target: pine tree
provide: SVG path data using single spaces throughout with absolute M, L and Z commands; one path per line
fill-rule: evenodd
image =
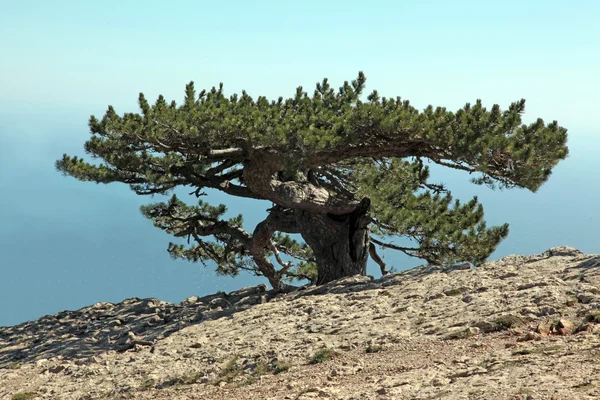
M 479 266 L 508 234 L 508 225 L 487 228 L 482 207 L 475 198 L 463 205 L 442 185 L 429 183 L 429 170 L 424 161 L 474 174 L 473 183 L 498 188 L 520 187 L 535 191 L 549 178 L 552 168 L 568 155 L 566 130 L 554 122 L 547 124 L 541 119 L 529 125 L 521 123 L 526 101 L 517 101 L 503 111 L 497 104 L 487 110 L 479 100 L 454 112 L 430 106 L 420 111 L 401 98 L 381 98 L 375 90 L 364 99 L 365 77 L 362 71 L 351 83 L 345 82 L 336 92 L 324 78 L 311 96 L 298 86 L 294 97 L 270 101 L 263 97 L 253 98 L 246 92 L 225 97 L 222 84 L 197 94 L 192 81 L 187 85 L 183 104 L 169 103 L 161 95 L 152 106 L 141 93 L 138 99 L 141 112 L 118 115 L 111 105 L 101 120 L 90 117 L 91 138 L 85 143 L 85 152 L 105 162 L 97 166 L 65 154 L 55 165 L 59 171 L 83 181 L 127 183 L 138 195 L 168 194 L 177 187 L 190 186 L 198 198 L 206 187 L 243 198 L 268 200 L 273 203 L 266 218 L 251 232 L 244 230 L 242 215 L 224 220 L 225 205 L 213 206 L 201 200 L 190 206 L 173 195 L 169 201 L 142 206 L 141 211 L 157 227 L 177 237 L 193 238 L 193 245 L 168 244 L 171 256 L 200 262 L 215 261 L 219 273 L 234 275 L 244 269 L 266 277 L 275 289 L 286 290 L 288 280 L 307 278 L 319 285 L 346 276 L 366 273 L 367 258 L 372 257 L 385 272 L 385 266 L 376 249 L 388 247 L 437 264 L 467 261 Z M 404 246 L 389 242 L 395 237 L 407 239 Z M 289 234 L 299 234 L 302 240 L 293 239 Z

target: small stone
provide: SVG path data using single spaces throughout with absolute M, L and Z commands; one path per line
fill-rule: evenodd
M 50 360 L 46 359 L 40 359 L 35 362 L 35 363 L 37 367 L 40 367 L 46 364 Z
M 505 274 L 498 277 L 498 279 L 504 280 L 509 278 L 518 276 L 518 273 L 514 272 L 509 272 Z
M 450 340 L 457 339 L 463 339 L 478 335 L 480 333 L 480 329 L 477 327 L 468 327 L 468 328 L 461 330 L 456 331 L 449 333 L 446 337 L 446 339 Z
M 587 304 L 593 301 L 595 297 L 594 296 L 593 294 L 589 293 L 582 293 L 577 295 L 577 299 L 580 303 L 585 304 Z
M 446 386 L 447 385 L 451 383 L 451 380 L 445 377 L 438 377 L 440 378 L 436 378 L 432 381 L 432 385 L 436 387 Z
M 545 251 L 542 255 L 546 257 L 567 256 L 571 257 L 575 257 L 579 256 L 583 254 L 583 252 L 575 248 L 568 246 L 556 246 L 558 247 L 553 247 Z
M 444 297 L 445 297 L 445 294 L 443 293 L 439 293 L 434 295 L 429 296 L 424 299 L 424 302 L 428 302 L 434 300 Z
M 547 307 L 540 307 L 539 311 L 534 314 L 538 317 L 554 315 L 558 313 L 558 312 L 555 307 L 551 307 L 545 306 Z
M 377 390 L 376 389 L 376 393 L 380 395 L 384 395 L 388 393 L 388 390 L 387 389 L 382 387 L 383 388 L 381 388 Z
M 186 306 L 195 304 L 198 302 L 199 298 L 198 296 L 192 296 L 185 299 L 180 303 L 182 306 Z
M 524 315 L 536 315 L 538 311 L 537 310 L 536 308 L 532 307 L 523 307 L 519 310 L 519 314 Z
M 561 318 L 557 323 L 555 326 L 555 330 L 557 334 L 562 335 L 568 335 L 574 332 L 576 328 L 575 324 L 567 319 L 563 319 Z
M 449 289 L 444 291 L 443 293 L 447 296 L 457 296 L 465 293 L 469 291 L 469 288 L 464 286 L 462 287 Z
M 535 340 L 539 340 L 541 335 L 533 332 L 529 332 L 524 335 L 524 336 L 517 339 L 517 342 L 522 342 Z M 514 347 L 514 344 L 513 346 L 510 347 Z
M 543 336 L 546 336 L 550 334 L 551 332 L 551 323 L 549 322 L 539 323 L 535 331 L 537 333 Z
M 243 288 L 232 292 L 227 295 L 230 297 L 244 297 L 259 294 L 266 292 L 268 288 L 266 284 L 260 284 L 260 285 Z
M 66 368 L 62 365 L 58 365 L 50 368 L 47 370 L 51 373 L 58 373 L 64 370 Z
M 147 323 L 149 326 L 153 326 L 161 324 L 165 322 L 162 318 L 157 315 L 154 315 L 148 319 Z
M 538 281 L 536 282 L 528 282 L 518 286 L 516 288 L 517 291 L 525 290 L 537 287 L 544 287 L 548 286 L 548 283 L 543 281 Z
M 495 325 L 490 322 L 486 321 L 480 321 L 473 325 L 478 328 L 484 332 L 490 332 L 494 330 L 495 329 Z
M 480 329 L 477 327 L 469 327 L 467 329 L 471 335 L 478 335 L 480 333 Z

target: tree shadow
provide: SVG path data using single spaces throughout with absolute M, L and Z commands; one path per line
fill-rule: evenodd
M 582 281 L 588 280 L 594 278 L 595 280 L 600 279 L 600 255 L 596 255 L 574 266 L 566 268 L 563 272 L 562 279 L 568 280 L 573 279 L 578 279 Z
M 153 298 L 130 298 L 118 303 L 101 302 L 75 311 L 66 311 L 10 327 L 0 327 L 0 368 L 9 368 L 17 364 L 58 357 L 69 360 L 84 360 L 107 351 L 121 352 L 147 346 L 151 348 L 155 343 L 188 326 L 224 317 L 232 317 L 235 313 L 246 310 L 256 305 L 272 301 L 282 301 L 307 296 L 350 293 L 383 288 L 432 274 L 473 269 L 470 263 L 448 266 L 424 265 L 400 272 L 386 275 L 378 279 L 368 276 L 355 276 L 344 278 L 319 286 L 303 286 L 287 293 L 276 293 L 264 284 L 227 293 L 221 292 L 202 297 L 193 296 L 177 304 L 166 302 Z M 565 270 L 573 270 L 572 275 L 590 274 L 600 275 L 600 255 Z
M 58 357 L 70 360 L 82 360 L 107 351 L 121 352 L 141 346 L 150 346 L 185 327 L 205 321 L 230 316 L 235 313 L 267 301 L 274 293 L 267 291 L 267 286 L 263 285 L 246 288 L 226 294 L 222 292 L 200 298 L 193 296 L 177 304 L 166 302 L 153 298 L 144 299 L 130 298 L 118 303 L 101 302 L 75 311 L 65 311 L 10 327 L 0 327 L 0 368 L 13 367 L 17 364 Z
M 193 296 L 177 304 L 166 302 L 153 298 L 142 299 L 134 297 L 118 303 L 101 302 L 75 311 L 64 311 L 10 327 L 0 327 L 0 368 L 9 368 L 17 364 L 58 357 L 68 360 L 84 360 L 104 352 L 113 351 L 121 352 L 145 346 L 151 347 L 157 342 L 184 328 L 204 321 L 227 317 L 262 303 L 328 293 L 348 293 L 379 288 L 395 284 L 409 276 L 436 272 L 438 267 L 419 267 L 408 271 L 387 275 L 375 281 L 372 276 L 356 276 L 345 278 L 319 286 L 303 286 L 287 293 L 276 293 L 263 284 L 238 290 L 230 293 L 219 292 L 212 295 L 201 297 Z

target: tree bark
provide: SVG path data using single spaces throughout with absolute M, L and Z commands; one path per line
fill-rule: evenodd
M 337 197 L 325 188 L 314 185 L 307 181 L 282 181 L 273 178 L 276 173 L 282 170 L 284 166 L 284 156 L 278 152 L 273 151 L 269 152 L 265 151 L 252 154 L 250 159 L 244 163 L 243 172 L 244 183 L 251 192 L 260 195 L 264 199 L 286 208 L 302 210 L 312 213 L 329 213 L 339 215 L 344 215 L 353 211 L 357 206 L 357 201 Z
M 273 246 L 272 239 L 273 234 L 277 231 L 292 233 L 297 233 L 296 217 L 294 211 L 287 211 L 280 207 L 275 206 L 271 209 L 269 214 L 266 219 L 259 223 L 254 230 L 251 249 L 249 249 L 258 268 L 264 276 L 266 276 L 275 291 L 282 292 L 287 290 L 290 287 L 281 281 L 284 270 L 276 271 L 272 263 L 267 256 L 267 252 L 275 250 Z
M 351 213 L 343 215 L 317 214 L 303 212 L 299 220 L 301 227 L 301 234 L 303 238 L 313 251 L 318 271 L 317 285 L 321 285 L 338 279 L 359 274 L 365 276 L 369 249 L 370 239 L 368 227 L 370 220 L 366 215 L 370 205 L 369 199 L 364 198 L 357 209 Z

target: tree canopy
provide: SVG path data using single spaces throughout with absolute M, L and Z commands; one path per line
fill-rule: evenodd
M 197 204 L 188 204 L 173 195 L 169 201 L 143 206 L 141 211 L 157 227 L 177 237 L 187 237 L 189 245 L 169 244 L 168 250 L 173 257 L 203 262 L 215 261 L 218 273 L 235 275 L 242 269 L 267 277 L 274 288 L 284 290 L 284 281 L 305 277 L 319 284 L 365 271 L 369 255 L 386 271 L 377 248 L 392 248 L 433 263 L 471 262 L 477 265 L 485 260 L 508 233 L 508 225 L 487 228 L 483 216 L 483 209 L 475 197 L 465 204 L 453 199 L 446 186 L 429 182 L 429 170 L 424 161 L 470 173 L 473 183 L 498 188 L 520 187 L 535 191 L 548 179 L 554 166 L 568 155 L 566 130 L 555 121 L 546 124 L 541 118 L 528 125 L 521 122 L 526 100 L 515 101 L 504 111 L 497 104 L 488 109 L 478 100 L 454 112 L 431 105 L 419 112 L 406 99 L 381 97 L 376 90 L 364 97 L 366 77 L 362 72 L 335 91 L 325 78 L 310 95 L 299 86 L 294 96 L 270 101 L 261 95 L 255 99 L 246 92 L 225 96 L 222 85 L 197 93 L 192 81 L 186 86 L 184 102 L 179 105 L 160 96 L 152 106 L 141 92 L 139 96 L 140 112 L 119 114 L 110 106 L 102 118 L 90 117 L 91 138 L 85 142 L 85 152 L 104 162 L 93 165 L 76 156 L 65 155 L 55 163 L 57 170 L 83 181 L 127 183 L 137 195 L 167 194 L 177 187 L 189 186 L 199 199 L 209 187 L 233 196 L 272 201 L 267 217 L 250 232 L 244 229 L 242 215 L 225 220 L 226 207 L 198 200 Z M 391 242 L 394 238 L 407 239 L 403 245 Z

